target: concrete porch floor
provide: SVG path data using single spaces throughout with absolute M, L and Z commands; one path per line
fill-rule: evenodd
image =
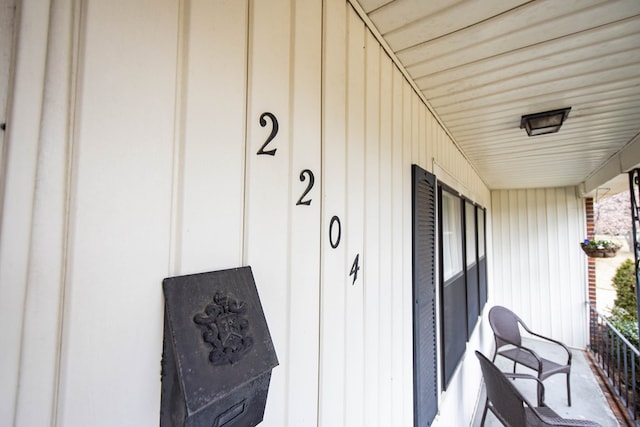
M 571 349 L 573 355 L 572 360 L 571 383 L 572 407 L 567 406 L 566 389 L 566 377 L 562 374 L 553 376 L 544 380 L 545 390 L 545 403 L 562 417 L 576 419 L 595 421 L 599 423 L 604 427 L 623 427 L 627 425 L 622 418 L 618 419 L 614 413 L 592 369 L 584 351 L 577 349 Z M 523 340 L 525 345 L 529 346 L 541 355 L 549 356 L 552 360 L 561 355 L 554 347 L 536 340 Z M 536 397 L 535 381 L 518 379 L 514 383 L 527 399 L 535 405 Z M 485 402 L 485 390 L 483 385 L 477 409 L 471 427 L 479 427 Z M 497 356 L 495 364 L 505 371 L 511 371 L 512 365 L 507 359 Z M 489 411 L 485 423 L 485 427 L 502 426 L 499 420 Z M 535 372 L 518 365 L 517 372 L 535 374 Z M 489 359 L 493 354 L 488 354 Z

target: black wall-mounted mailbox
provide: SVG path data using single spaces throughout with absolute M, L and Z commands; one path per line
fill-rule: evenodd
M 160 427 L 249 427 L 258 425 L 263 419 L 272 368 L 278 365 L 277 359 L 250 266 L 234 269 L 167 278 L 163 282 L 165 309 Z

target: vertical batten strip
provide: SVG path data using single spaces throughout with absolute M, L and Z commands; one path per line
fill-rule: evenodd
M 49 9 L 49 14 L 44 91 L 38 142 L 38 155 L 33 202 L 33 212 L 31 227 L 27 284 L 24 309 L 19 383 L 14 426 L 51 424 L 56 419 L 61 339 L 62 312 L 66 275 L 67 235 L 70 170 L 69 161 L 71 152 L 72 82 L 75 26 L 73 1 L 67 0 Z M 42 354 L 48 357 L 43 361 Z
M 364 226 L 365 230 L 364 243 L 366 250 L 366 266 L 363 273 L 364 287 L 364 351 L 365 357 L 363 365 L 365 373 L 364 380 L 364 399 L 366 410 L 364 416 L 364 425 L 370 427 L 380 427 L 378 412 L 376 408 L 380 408 L 379 391 L 381 382 L 380 373 L 380 356 L 379 352 L 381 307 L 380 292 L 381 283 L 379 271 L 381 262 L 380 251 L 380 183 L 379 178 L 380 152 L 380 48 L 370 31 L 366 31 L 365 44 L 365 139 L 365 181 L 366 185 L 365 198 Z
M 379 425 L 388 426 L 393 424 L 393 392 L 392 388 L 393 380 L 392 360 L 393 354 L 393 328 L 392 321 L 394 313 L 392 305 L 392 291 L 393 285 L 392 268 L 393 254 L 392 250 L 393 222 L 392 214 L 393 196 L 391 183 L 392 171 L 392 90 L 393 63 L 385 53 L 380 52 L 380 125 L 379 181 L 380 189 L 379 222 L 380 226 L 379 235 L 379 257 L 381 261 L 379 266 L 380 294 L 379 298 L 380 304 L 380 326 L 378 342 L 378 349 L 380 360 L 380 374 L 379 402 L 391 402 L 391 404 L 383 404 L 378 408 Z
M 280 365 L 273 371 L 264 419 L 264 424 L 285 425 L 288 411 L 287 384 L 290 380 L 290 354 L 289 301 L 291 242 L 290 230 L 291 204 L 295 204 L 295 200 L 291 200 L 293 182 L 299 182 L 299 171 L 292 171 L 292 125 L 291 121 L 292 43 L 292 9 L 290 0 L 278 0 L 269 2 L 251 1 L 249 72 L 247 116 L 247 144 L 249 148 L 246 163 L 247 172 L 245 223 L 245 264 L 251 265 Z
M 403 87 L 404 81 L 402 75 L 395 66 L 392 71 L 392 93 L 391 170 L 391 188 L 392 200 L 391 223 L 392 235 L 391 244 L 392 252 L 391 263 L 392 275 L 391 288 L 392 336 L 391 341 L 392 349 L 392 408 L 403 408 L 403 380 L 402 376 L 403 370 L 402 362 L 403 358 L 403 324 L 402 320 L 403 278 L 402 264 L 403 246 L 402 224 L 403 220 L 402 190 L 403 131 L 402 127 L 403 123 L 402 111 L 403 105 Z
M 175 105 L 173 129 L 174 139 L 173 143 L 172 168 L 171 215 L 169 235 L 170 244 L 167 276 L 177 275 L 181 268 L 182 238 L 184 174 L 184 164 L 185 102 L 186 71 L 188 66 L 187 47 L 188 38 L 186 33 L 189 26 L 188 17 L 189 13 L 188 0 L 180 0 L 177 25 L 178 35 L 176 57 L 176 76 Z
M 178 203 L 179 203 L 177 264 L 181 274 L 185 274 L 239 266 L 242 262 L 244 197 L 246 92 L 248 7 L 247 1 L 228 2 L 217 0 L 192 0 L 185 7 L 185 23 L 182 88 L 181 141 L 180 159 L 176 160 L 180 166 Z M 228 66 L 219 67 L 222 57 Z
M 15 23 L 17 41 L 13 58 L 14 68 L 10 85 L 10 103 L 7 114 L 9 122 L 4 138 L 6 144 L 2 182 L 2 219 L 0 226 L 0 322 L 10 326 L 0 329 L 0 340 L 3 344 L 3 362 L 0 366 L 0 390 L 3 397 L 0 401 L 0 425 L 14 425 L 17 407 L 19 377 L 21 368 L 21 350 L 24 337 L 24 312 L 27 287 L 34 196 L 36 179 L 42 107 L 45 83 L 45 73 L 47 50 L 50 2 L 34 1 L 23 1 L 17 4 Z
M 288 256 L 289 263 L 288 296 L 288 348 L 287 409 L 286 420 L 277 425 L 294 427 L 298 426 L 317 425 L 318 409 L 318 373 L 320 297 L 320 233 L 322 196 L 321 141 L 322 0 L 307 1 L 304 5 L 292 0 L 291 5 L 292 26 L 291 51 L 290 125 L 291 129 L 291 193 L 289 197 L 290 219 L 288 233 L 290 244 Z M 311 172 L 315 181 L 311 187 Z M 295 204 L 302 198 L 301 205 Z
M 413 307 L 412 300 L 412 194 L 412 181 L 411 172 L 413 144 L 415 137 L 414 133 L 413 116 L 413 101 L 415 94 L 407 80 L 403 79 L 403 102 L 402 113 L 403 117 L 402 162 L 400 170 L 402 183 L 401 204 L 403 208 L 401 230 L 403 238 L 402 247 L 402 266 L 403 276 L 401 281 L 402 295 L 402 307 L 405 308 L 401 311 L 402 333 L 402 413 L 403 425 L 410 425 L 413 419 L 413 323 L 412 310 L 408 307 Z
M 319 425 L 323 427 L 339 427 L 345 425 L 346 359 L 345 343 L 348 338 L 346 334 L 346 311 L 345 298 L 347 279 L 345 232 L 350 225 L 346 221 L 346 190 L 345 186 L 346 160 L 346 119 L 346 32 L 347 6 L 345 2 L 338 0 L 325 0 L 324 5 L 323 39 L 322 154 L 322 190 L 323 198 L 322 221 L 321 289 L 320 364 L 319 402 L 320 408 Z
M 159 400 L 149 398 L 160 394 L 159 371 L 161 342 L 162 306 L 160 283 L 166 270 L 170 243 L 170 210 L 172 193 L 177 49 L 178 3 L 169 1 L 156 2 L 157 11 L 150 20 L 146 4 L 131 1 L 126 6 L 113 2 L 82 3 L 78 74 L 72 77 L 77 90 L 74 107 L 74 156 L 68 232 L 69 247 L 67 256 L 63 338 L 57 424 L 66 426 L 132 423 L 143 424 L 158 418 Z M 123 378 L 127 381 L 128 393 L 122 393 Z M 118 31 L 110 31 L 112 22 L 118 22 Z M 134 36 L 140 43 L 130 43 Z
M 364 201 L 366 189 L 364 164 L 365 152 L 365 77 L 365 26 L 352 8 L 347 7 L 347 91 L 346 154 L 346 171 L 345 192 L 346 216 L 345 233 L 347 278 L 346 289 L 346 365 L 346 426 L 364 426 L 363 420 L 365 411 L 363 386 L 365 374 L 363 370 L 365 357 L 364 348 L 364 308 L 363 303 L 364 289 L 367 285 L 363 279 L 364 270 L 369 267 L 364 245 Z

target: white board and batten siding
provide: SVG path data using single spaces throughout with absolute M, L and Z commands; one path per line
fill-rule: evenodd
M 492 191 L 493 257 L 493 269 L 494 303 L 510 307 L 533 329 L 577 348 L 584 348 L 588 342 L 586 323 L 588 314 L 586 280 L 586 258 L 578 244 L 585 238 L 584 201 L 577 197 L 575 187 L 562 188 Z M 576 271 L 583 271 L 584 275 L 571 274 Z M 586 319 L 576 323 L 575 319 Z
M 12 311 L 21 335 L 1 331 L 3 342 L 16 351 L 6 365 L 16 381 L 2 382 L 1 424 L 22 426 L 48 424 L 71 426 L 157 426 L 159 416 L 163 310 L 161 284 L 163 277 L 251 265 L 280 364 L 273 371 L 263 426 L 411 426 L 413 421 L 411 164 L 442 174 L 445 182 L 487 208 L 489 192 L 352 6 L 343 0 L 226 1 L 222 0 L 52 2 L 53 12 L 69 17 L 60 33 L 72 39 L 71 50 L 59 59 L 71 85 L 64 113 L 69 127 L 58 133 L 63 151 L 51 157 L 42 152 L 36 168 L 6 171 L 8 186 L 16 180 L 28 184 L 49 170 L 55 171 L 57 190 L 49 200 L 36 185 L 26 186 L 36 204 L 4 201 L 3 230 L 15 223 L 36 233 L 29 238 L 1 236 L 5 248 L 20 247 L 22 252 L 2 253 L 0 277 L 12 278 L 15 257 L 32 281 L 12 280 L 13 288 L 0 287 L 3 304 L 26 308 Z M 53 267 L 57 280 L 45 280 L 41 268 L 51 265 L 51 255 L 43 260 L 32 243 L 64 247 Z M 42 232 L 45 222 L 25 223 L 24 217 L 45 220 L 48 207 L 58 207 L 53 236 Z M 31 105 L 13 104 L 13 117 L 37 107 L 46 113 L 53 107 L 37 99 Z M 33 152 L 12 151 L 9 158 L 16 164 L 33 165 Z M 274 129 L 272 117 L 278 119 L 278 132 L 264 150 L 277 150 L 271 155 L 256 154 Z M 45 352 L 28 332 L 34 331 L 51 341 Z M 40 307 L 50 305 L 51 322 L 39 323 Z M 32 134 L 33 150 L 50 147 Z M 56 89 L 46 75 L 30 78 Z M 34 29 L 24 27 L 18 33 L 25 39 Z M 47 410 L 35 410 L 28 403 L 37 401 Z M 49 381 L 44 385 L 33 373 L 42 373 Z M 464 407 L 473 408 L 473 399 L 465 397 Z M 471 381 L 480 384 L 476 371 Z M 52 294 L 50 304 L 41 297 Z

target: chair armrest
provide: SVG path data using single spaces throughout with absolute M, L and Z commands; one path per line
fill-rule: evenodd
M 540 379 L 535 376 L 530 374 L 518 373 L 503 372 L 503 375 L 508 378 L 515 379 L 529 379 L 533 380 L 537 382 L 544 387 L 543 383 Z
M 539 388 L 538 402 L 537 406 L 545 406 L 544 402 L 545 396 L 545 390 L 543 382 L 535 376 L 529 374 L 517 373 L 513 373 L 503 372 L 504 376 L 511 379 L 530 379 L 536 381 Z M 523 399 L 528 406 L 533 407 L 524 396 L 522 396 Z
M 557 340 L 551 338 L 532 331 L 523 323 L 520 324 L 526 332 L 534 336 L 542 339 L 549 342 L 553 343 L 562 347 L 567 354 L 567 364 L 571 365 L 572 354 L 568 347 L 563 343 Z

